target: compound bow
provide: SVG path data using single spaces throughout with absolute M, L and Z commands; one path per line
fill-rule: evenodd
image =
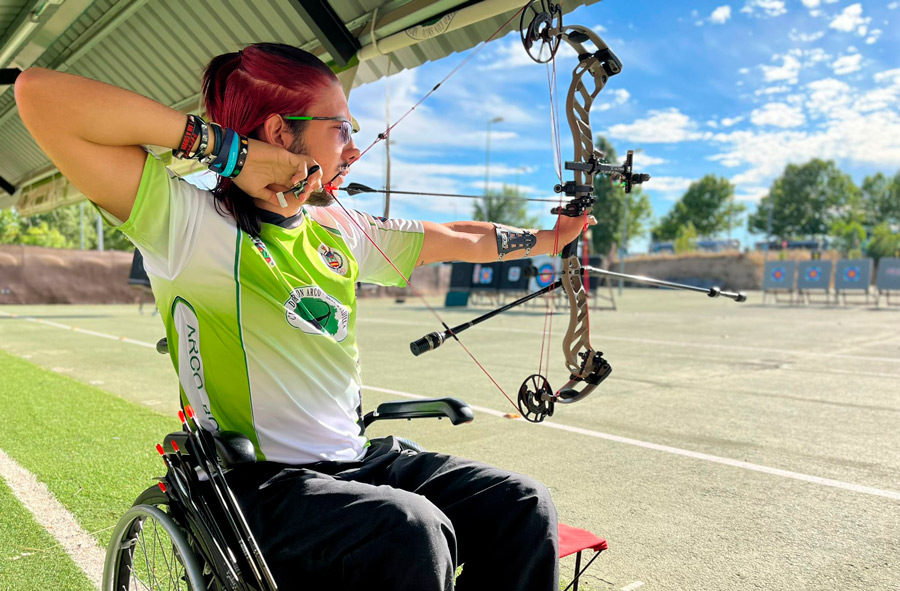
M 574 70 L 566 101 L 566 114 L 574 143 L 574 159 L 565 163 L 565 169 L 573 171 L 574 179 L 554 186 L 555 191 L 569 198 L 568 202 L 550 210 L 558 216 L 583 217 L 591 210 L 596 200 L 593 191 L 593 177 L 597 174 L 608 174 L 623 181 L 626 193 L 630 193 L 633 185 L 649 180 L 649 175 L 632 173 L 633 152 L 629 151 L 623 165 L 617 166 L 603 163 L 603 156 L 594 146 L 589 117 L 593 101 L 611 77 L 621 72 L 623 64 L 595 32 L 583 26 L 573 25 L 563 26 L 560 5 L 544 2 L 531 1 L 521 11 L 519 33 L 526 52 L 538 64 L 554 60 L 561 43 L 565 42 L 575 50 L 579 60 Z M 577 255 L 578 237 L 560 250 L 562 265 L 561 278 L 546 288 L 459 327 L 428 335 L 411 344 L 412 352 L 417 355 L 440 345 L 447 337 L 544 293 L 562 287 L 567 297 L 570 311 L 568 325 L 563 341 L 563 352 L 570 379 L 558 392 L 554 392 L 544 375 L 536 373 L 526 378 L 519 389 L 517 406 L 525 419 L 534 422 L 539 422 L 552 415 L 555 402 L 570 403 L 586 398 L 611 372 L 610 365 L 590 343 L 589 330 L 588 298 L 583 283 L 583 267 Z
M 627 194 L 634 186 L 650 179 L 650 175 L 633 173 L 633 152 L 629 150 L 622 166 L 603 163 L 603 155 L 594 147 L 589 118 L 591 106 L 610 78 L 621 72 L 623 64 L 595 32 L 583 26 L 562 24 L 562 7 L 546 0 L 531 0 L 518 12 L 520 37 L 527 54 L 537 63 L 547 63 L 554 59 L 561 44 L 565 42 L 574 49 L 578 57 L 566 100 L 566 116 L 574 139 L 574 159 L 565 163 L 564 169 L 573 171 L 573 180 L 555 185 L 554 191 L 570 200 L 550 210 L 558 216 L 586 217 L 597 200 L 593 192 L 593 176 L 602 173 L 622 182 Z M 583 268 L 577 253 L 578 236 L 559 250 L 563 267 L 558 280 L 546 287 L 461 325 L 451 328 L 429 307 L 444 327 L 444 331 L 430 333 L 410 344 L 411 351 L 417 355 L 433 350 L 450 338 L 458 341 L 472 358 L 479 363 L 457 337 L 460 332 L 532 299 L 561 287 L 566 294 L 570 310 L 569 321 L 563 341 L 563 351 L 570 380 L 555 393 L 544 374 L 536 373 L 525 379 L 519 390 L 516 406 L 526 420 L 539 423 L 553 414 L 555 403 L 572 403 L 586 398 L 611 372 L 610 365 L 590 343 L 588 308 L 588 299 L 583 280 L 585 271 L 604 273 L 601 269 Z M 724 295 L 741 302 L 744 295 L 714 289 L 706 290 L 709 296 Z M 482 369 L 508 399 L 513 401 L 480 364 Z M 415 105 L 413 109 L 442 84 L 446 77 Z M 387 138 L 393 125 L 372 144 Z M 668 287 L 686 287 L 668 283 Z

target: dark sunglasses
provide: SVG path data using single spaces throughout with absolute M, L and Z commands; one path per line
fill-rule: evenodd
M 333 121 L 341 122 L 340 135 L 341 133 L 341 139 L 344 145 L 348 144 L 351 140 L 351 135 L 359 131 L 359 126 L 355 119 L 348 119 L 340 116 L 332 117 L 298 116 L 289 116 L 281 115 L 286 120 L 310 120 Z

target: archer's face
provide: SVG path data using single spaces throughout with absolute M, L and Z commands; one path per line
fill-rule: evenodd
M 326 183 L 340 173 L 332 183 L 336 187 L 340 185 L 352 162 L 359 158 L 360 153 L 351 136 L 350 141 L 345 144 L 342 138 L 340 121 L 313 120 L 308 122 L 305 129 L 291 151 L 304 152 L 318 162 L 323 172 L 323 183 Z M 339 117 L 350 120 L 349 108 L 341 87 L 335 83 L 310 106 L 306 115 L 320 117 Z M 308 201 L 310 205 L 317 205 L 318 196 L 313 193 Z

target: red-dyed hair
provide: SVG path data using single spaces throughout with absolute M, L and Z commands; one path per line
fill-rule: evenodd
M 262 140 L 260 133 L 265 120 L 273 114 L 306 113 L 313 101 L 332 85 L 339 84 L 338 79 L 326 64 L 312 54 L 290 45 L 275 43 L 255 43 L 238 52 L 220 55 L 212 59 L 205 70 L 202 87 L 208 118 L 243 135 Z M 241 230 L 258 237 L 260 230 L 258 211 L 251 198 L 234 184 L 231 179 L 220 177 L 213 192 L 220 210 L 233 216 Z M 308 121 L 287 121 L 296 137 L 305 129 Z

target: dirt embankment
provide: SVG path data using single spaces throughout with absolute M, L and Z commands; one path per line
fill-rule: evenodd
M 130 252 L 110 251 L 103 252 L 57 249 L 16 245 L 0 245 L 0 304 L 49 304 L 134 303 L 142 296 L 140 290 L 128 285 L 132 256 Z
M 706 280 L 725 289 L 738 290 L 761 290 L 766 256 L 763 252 L 728 252 L 726 253 L 694 253 L 678 255 L 666 254 L 639 256 L 627 259 L 625 263 L 625 273 L 643 275 L 668 280 Z M 807 261 L 811 259 L 810 253 L 805 251 L 770 252 L 768 261 L 785 260 Z M 838 252 L 829 251 L 822 253 L 822 260 L 837 260 L 841 258 Z M 618 263 L 613 263 L 611 270 L 619 271 Z
M 104 252 L 57 249 L 15 245 L 0 245 L 0 304 L 101 303 L 135 303 L 141 300 L 152 301 L 144 291 L 128 284 L 132 259 L 131 252 L 108 251 Z M 676 281 L 706 281 L 726 289 L 754 290 L 762 287 L 764 256 L 761 252 L 731 253 L 694 253 L 683 255 L 664 254 L 632 257 L 625 261 L 625 273 Z M 449 285 L 450 265 L 430 265 L 415 269 L 410 281 L 416 290 L 425 295 L 445 294 Z M 358 297 L 413 297 L 408 289 L 362 285 Z M 770 260 L 782 257 L 791 260 L 809 260 L 809 253 L 801 252 L 771 253 Z M 823 259 L 838 259 L 837 253 L 823 253 Z M 610 270 L 619 271 L 619 264 L 614 261 Z
M 133 256 L 131 252 L 111 251 L 104 252 L 58 249 L 17 245 L 0 245 L 0 304 L 96 304 L 152 302 L 152 298 L 145 290 L 128 284 Z M 417 290 L 427 296 L 445 292 L 449 283 L 450 267 L 446 265 L 432 265 L 415 269 L 410 281 Z M 359 291 L 360 297 L 374 297 L 385 296 L 396 297 L 413 295 L 407 289 L 363 286 Z

